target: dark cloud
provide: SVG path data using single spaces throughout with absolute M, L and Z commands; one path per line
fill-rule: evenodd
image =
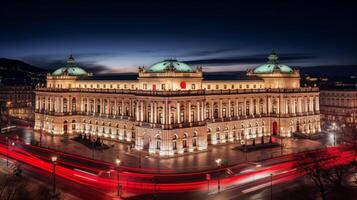
M 193 65 L 214 65 L 221 66 L 239 64 L 250 64 L 265 63 L 267 60 L 267 55 L 265 54 L 255 54 L 257 55 L 245 56 L 240 56 L 224 57 L 220 57 L 205 59 L 188 60 L 184 61 L 185 63 Z M 316 56 L 305 54 L 280 54 L 279 57 L 279 61 L 290 61 L 288 62 L 297 61 L 304 61 L 313 59 L 317 58 Z
M 208 56 L 215 55 L 221 53 L 234 52 L 232 51 L 242 50 L 239 48 L 223 48 L 219 49 L 207 50 L 198 51 L 194 51 L 182 54 L 180 57 L 197 56 Z
M 55 56 L 29 56 L 24 58 L 23 59 L 23 60 L 33 65 L 46 69 L 50 71 L 53 71 L 57 69 L 66 65 L 66 59 L 57 59 L 57 58 L 62 56 L 56 56 L 56 58 L 52 58 Z M 103 65 L 99 65 L 95 62 L 94 62 L 87 60 L 77 61 L 77 65 L 82 68 L 92 73 L 97 74 L 108 72 L 112 70 L 108 67 Z M 90 55 L 95 55 L 92 53 L 86 53 L 82 54 L 75 54 L 78 56 L 82 57 L 86 57 L 86 56 L 90 57 Z M 98 55 L 105 55 L 103 54 L 95 54 Z

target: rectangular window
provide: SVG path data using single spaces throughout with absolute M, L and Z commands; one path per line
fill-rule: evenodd
M 160 85 L 162 86 L 161 89 L 164 90 L 165 90 L 165 84 Z
M 232 84 L 231 89 L 234 89 L 234 85 L 233 86 Z
M 218 90 L 219 89 L 219 85 L 216 85 L 216 89 Z
M 207 89 L 211 89 L 211 85 L 209 85 L 208 84 Z
M 147 90 L 145 89 L 147 89 L 147 84 L 143 84 L 143 89 Z
M 224 85 L 224 89 L 227 89 L 227 85 Z
M 191 88 L 194 89 L 195 89 L 195 83 L 194 85 L 193 83 Z
M 247 83 L 246 88 L 249 88 L 249 84 L 248 85 Z
M 107 85 L 103 84 L 103 88 L 106 88 L 106 86 Z

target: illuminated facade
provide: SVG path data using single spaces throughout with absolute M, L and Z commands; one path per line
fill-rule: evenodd
M 319 88 L 300 88 L 300 76 L 298 71 L 278 63 L 276 54 L 272 52 L 267 63 L 247 71 L 246 77 L 233 80 L 205 80 L 200 66 L 194 68 L 176 60 L 166 60 L 147 67 L 139 67 L 138 80 L 100 80 L 76 66 L 72 56 L 68 61 L 67 66 L 59 69 L 47 76 L 47 86 L 36 89 L 36 112 L 35 129 L 42 129 L 51 134 L 61 135 L 79 133 L 135 143 L 135 149 L 162 156 L 168 156 L 207 149 L 207 145 L 236 142 L 243 143 L 247 141 L 274 135 L 289 137 L 296 131 L 308 134 L 320 131 L 319 96 Z
M 321 107 L 321 118 L 327 125 L 331 122 L 336 122 L 340 125 L 348 125 L 357 123 L 356 117 L 357 111 L 357 90 L 353 89 L 330 89 L 328 90 L 322 90 L 320 95 Z
M 34 119 L 33 111 L 33 107 L 35 96 L 33 87 L 29 86 L 14 86 L 0 85 L 0 103 L 1 117 L 6 118 L 5 120 L 9 120 L 9 118 L 21 119 L 26 120 L 33 121 Z

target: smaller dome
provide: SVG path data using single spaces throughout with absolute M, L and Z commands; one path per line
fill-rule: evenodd
M 173 69 L 174 71 L 179 72 L 194 72 L 194 70 L 188 65 L 182 62 L 180 62 L 174 59 L 168 59 L 170 60 L 165 60 L 154 64 L 149 67 L 149 68 L 144 71 L 148 72 L 152 72 L 156 73 L 157 72 L 164 72 L 167 70 Z
M 275 72 L 273 71 L 278 71 L 281 73 L 290 74 L 294 73 L 293 69 L 286 65 L 280 64 L 278 62 L 278 57 L 276 53 L 274 52 L 272 52 L 268 57 L 268 62 L 255 68 L 253 71 L 254 74 L 267 74 Z
M 56 70 L 52 73 L 52 75 L 57 76 L 65 75 L 74 76 L 87 76 L 88 74 L 85 70 L 79 67 L 77 67 L 74 59 L 72 55 L 71 54 L 67 61 L 67 63 L 65 67 L 62 67 Z

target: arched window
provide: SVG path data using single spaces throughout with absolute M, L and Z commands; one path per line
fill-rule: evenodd
M 192 140 L 192 144 L 195 148 L 197 145 L 197 132 L 194 132 L 193 138 Z
M 66 113 L 67 111 L 68 105 L 67 104 L 67 100 L 65 97 L 63 100 L 63 112 Z
M 76 98 L 72 98 L 72 107 L 71 105 L 72 112 L 76 112 Z
M 73 132 L 76 128 L 76 121 L 74 120 L 72 120 L 72 130 Z
M 182 139 L 183 147 L 183 148 L 187 148 L 187 139 L 188 137 L 186 132 L 183 136 L 183 141 Z
M 172 141 L 173 139 L 172 143 L 173 141 L 172 145 L 173 143 L 173 150 L 176 150 L 177 148 L 177 135 L 175 135 L 177 134 L 173 135 Z
M 160 135 L 157 135 L 156 138 L 156 149 L 159 150 L 161 145 L 161 140 Z

